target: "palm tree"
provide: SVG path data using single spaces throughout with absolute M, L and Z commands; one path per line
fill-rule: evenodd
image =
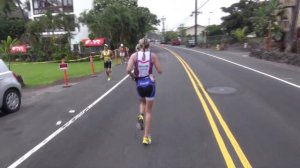
M 13 39 L 9 36 L 8 35 L 7 40 L 2 40 L 1 42 L 3 46 L 0 46 L 0 50 L 4 55 L 9 56 L 9 70 L 10 68 L 10 64 L 11 60 L 10 53 L 11 47 L 17 43 L 18 41 L 17 39 Z

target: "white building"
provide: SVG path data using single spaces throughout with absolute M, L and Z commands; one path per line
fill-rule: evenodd
M 186 32 L 186 35 L 194 36 L 195 34 L 195 26 L 190 26 L 192 27 L 189 27 L 183 30 L 187 31 Z M 205 29 L 206 27 L 205 26 L 197 25 L 197 35 L 201 35 L 201 34 Z
M 91 10 L 93 7 L 93 0 L 30 0 L 30 4 L 31 10 L 29 14 L 29 18 L 33 20 L 39 17 L 44 14 L 48 9 L 48 11 L 52 11 L 53 14 L 62 13 L 73 15 L 77 18 L 81 15 L 80 14 L 86 10 Z M 71 40 L 71 46 L 72 48 L 80 43 L 80 40 L 87 38 L 89 33 L 88 27 L 82 24 L 80 24 L 80 29 L 76 28 L 74 32 L 71 33 L 75 34 Z M 55 32 L 55 34 L 63 34 L 67 32 L 65 32 Z

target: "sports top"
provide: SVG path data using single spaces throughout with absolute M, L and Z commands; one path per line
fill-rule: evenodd
M 111 50 L 103 50 L 102 53 L 104 61 L 104 62 L 111 61 Z
M 138 52 L 137 53 L 135 63 L 135 73 L 136 77 L 140 78 L 147 77 L 152 74 L 153 62 L 152 64 L 151 52 L 149 51 L 144 51 L 146 52 L 140 51 Z

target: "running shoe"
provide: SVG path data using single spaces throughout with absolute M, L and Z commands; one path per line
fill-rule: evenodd
M 148 137 L 143 137 L 143 139 L 142 143 L 145 145 L 150 145 L 152 141 L 151 142 L 151 137 L 150 136 Z
M 139 114 L 137 118 L 138 124 L 138 126 L 140 130 L 144 130 L 144 118 L 143 114 Z
M 109 77 L 106 79 L 109 81 L 112 79 Z

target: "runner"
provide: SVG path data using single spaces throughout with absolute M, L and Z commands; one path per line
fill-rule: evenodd
M 152 108 L 154 100 L 155 94 L 155 79 L 152 73 L 153 64 L 160 75 L 162 71 L 157 55 L 149 51 L 149 42 L 146 38 L 142 38 L 144 39 L 139 40 L 140 49 L 141 50 L 131 55 L 128 64 L 127 68 L 127 72 L 131 75 L 131 77 L 135 79 L 138 93 L 140 97 L 140 113 L 138 116 L 138 122 L 140 123 L 142 131 L 144 128 L 144 115 L 145 117 L 145 127 L 143 139 L 142 143 L 145 145 L 151 144 L 150 130 L 151 120 Z M 134 68 L 134 73 L 133 71 Z
M 126 53 L 128 56 L 128 51 L 126 46 L 125 48 L 123 44 L 120 44 L 119 50 L 119 54 L 121 58 L 121 64 L 126 63 Z
M 112 51 L 108 49 L 108 45 L 106 44 L 104 44 L 104 49 L 101 53 L 102 56 L 104 60 L 104 66 L 107 77 L 107 80 L 110 81 L 111 79 L 110 73 L 111 73 L 112 55 Z

